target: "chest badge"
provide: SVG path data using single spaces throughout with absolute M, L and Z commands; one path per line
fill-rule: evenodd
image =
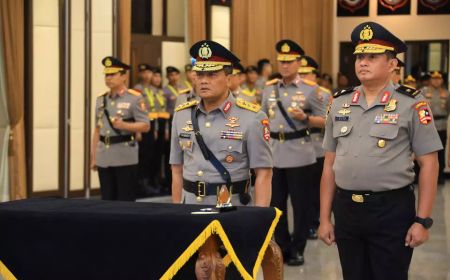
M 347 108 L 344 108 L 340 110 L 339 109 L 338 113 L 345 116 L 346 115 L 350 114 L 351 112 L 351 110 Z
M 186 121 L 186 126 L 182 128 L 183 131 L 188 132 L 193 131 L 192 122 L 190 121 Z
M 342 108 L 349 108 L 350 106 L 351 105 L 347 103 L 343 103 L 342 106 Z
M 379 139 L 377 143 L 377 146 L 380 148 L 384 148 L 386 145 L 386 141 L 383 139 Z
M 396 110 L 397 104 L 397 100 L 395 99 L 391 99 L 387 105 L 386 104 L 384 110 L 387 112 L 391 112 Z
M 229 117 L 228 120 L 230 122 L 225 124 L 225 125 L 231 128 L 239 127 L 241 125 L 238 122 L 239 118 L 237 117 Z

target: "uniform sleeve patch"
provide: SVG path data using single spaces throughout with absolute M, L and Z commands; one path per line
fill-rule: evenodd
M 268 119 L 265 119 L 261 120 L 261 122 L 263 126 L 263 137 L 267 143 L 270 139 L 270 130 L 269 121 Z
M 428 103 L 425 101 L 420 101 L 414 105 L 414 108 L 417 112 L 419 120 L 420 123 L 426 125 L 430 124 L 432 121 L 432 117 L 430 111 L 428 107 Z

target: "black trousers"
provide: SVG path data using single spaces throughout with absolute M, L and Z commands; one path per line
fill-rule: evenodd
M 99 178 L 100 182 L 101 198 L 104 200 L 112 200 L 131 201 L 135 201 L 135 192 L 137 185 L 137 177 L 138 165 L 128 165 L 126 166 L 122 166 L 102 168 L 100 166 L 98 169 Z
M 444 170 L 446 166 L 445 161 L 446 153 L 445 155 L 445 150 L 447 139 L 447 131 L 445 130 L 441 131 L 438 131 L 439 136 L 441 140 L 442 144 L 444 148 L 443 150 L 438 151 L 439 171 L 439 175 L 438 177 L 440 181 L 445 180 L 445 177 Z
M 344 280 L 408 280 L 408 271 L 413 252 L 412 248 L 404 246 L 407 232 L 410 226 L 414 223 L 415 213 L 415 198 L 413 188 L 408 186 L 402 191 L 390 192 L 385 195 L 378 196 L 371 201 L 360 203 L 352 201 L 351 194 L 345 193 L 338 189 L 333 204 L 333 209 L 335 220 L 335 234 Z
M 153 163 L 155 150 L 155 139 L 154 137 L 155 121 L 151 121 L 150 124 L 151 127 L 149 131 L 145 133 L 142 133 L 142 139 L 139 143 L 139 153 L 138 174 L 138 178 L 140 181 L 145 179 L 149 182 L 153 182 L 151 180 L 154 176 L 154 168 Z
M 320 182 L 322 174 L 324 161 L 324 157 L 320 157 L 322 158 L 317 158 L 317 162 L 313 165 L 312 179 L 310 195 L 311 193 L 311 206 L 309 222 L 309 229 L 318 229 L 320 222 L 319 223 L 320 209 Z
M 170 157 L 171 136 L 172 124 L 173 116 L 171 116 L 171 118 L 165 121 L 165 123 L 169 123 L 164 125 L 166 126 L 167 124 L 169 131 L 169 136 L 167 141 L 164 137 L 162 139 L 164 140 L 162 144 L 163 144 L 164 156 L 164 168 L 165 184 L 164 184 L 169 191 L 171 190 L 171 184 L 172 180 L 171 167 L 169 163 Z M 165 132 L 163 132 L 164 136 Z
M 310 197 L 311 181 L 311 177 L 313 165 L 308 166 L 293 168 L 273 168 L 272 189 L 272 196 L 271 205 L 280 209 L 283 213 L 277 226 L 275 232 L 275 239 L 278 244 L 285 253 L 296 249 L 300 254 L 304 254 L 308 233 L 309 220 L 308 222 L 311 201 Z M 293 210 L 294 230 L 292 235 L 289 233 L 287 217 L 287 202 L 288 196 L 290 196 Z

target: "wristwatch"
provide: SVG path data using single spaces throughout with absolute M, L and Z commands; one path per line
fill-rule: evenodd
M 420 224 L 426 229 L 430 229 L 433 224 L 433 219 L 429 217 L 423 218 L 421 218 L 417 216 L 415 218 L 415 222 Z

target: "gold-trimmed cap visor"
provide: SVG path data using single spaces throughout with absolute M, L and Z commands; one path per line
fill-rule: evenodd
M 437 71 L 434 71 L 430 73 L 431 78 L 436 78 L 440 79 L 442 78 L 442 74 Z
M 317 70 L 316 68 L 308 66 L 304 67 L 300 67 L 298 70 L 298 73 L 303 74 L 307 74 L 311 73 L 316 70 Z
M 392 47 L 387 46 L 378 44 L 367 43 L 363 43 L 356 46 L 353 54 L 359 54 L 370 53 L 377 54 L 384 53 L 387 51 L 394 51 L 396 50 Z
M 118 67 L 105 67 L 103 71 L 104 74 L 114 74 L 124 70 L 124 68 Z
M 301 57 L 300 54 L 290 54 L 278 53 L 277 58 L 278 61 L 293 61 Z
M 194 71 L 198 71 L 202 72 L 207 71 L 218 71 L 223 69 L 225 65 L 226 66 L 231 66 L 232 64 L 231 62 L 211 61 L 200 61 L 198 59 L 192 69 Z

